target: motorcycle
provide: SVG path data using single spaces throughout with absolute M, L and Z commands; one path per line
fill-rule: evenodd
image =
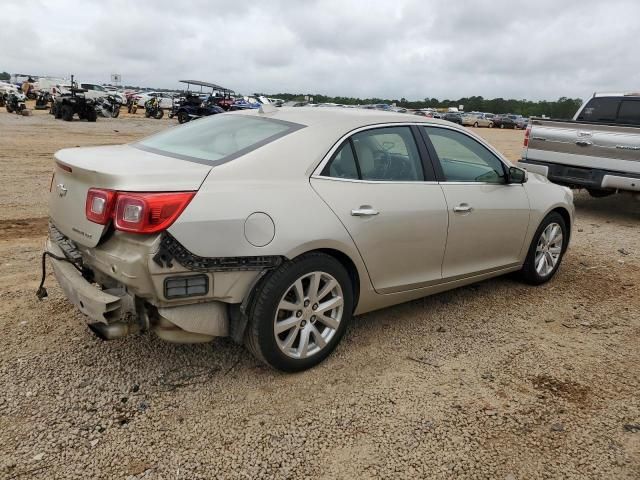
M 21 92 L 12 92 L 5 95 L 5 106 L 8 113 L 14 113 L 22 114 L 22 112 L 26 110 L 26 96 Z
M 153 97 L 145 102 L 145 117 L 152 117 L 156 119 L 161 119 L 164 114 L 164 110 L 160 106 L 160 102 L 157 97 Z
M 110 94 L 106 96 L 98 99 L 96 102 L 95 108 L 96 112 L 104 117 L 116 118 L 119 116 L 121 104 L 119 100 L 115 95 Z
M 46 91 L 40 91 L 36 99 L 35 108 L 37 110 L 44 110 L 48 108 L 49 108 L 49 103 L 53 101 L 53 99 L 50 93 Z
M 137 104 L 137 100 L 133 95 L 128 98 L 127 105 L 127 110 L 129 114 L 136 114 L 138 106 Z

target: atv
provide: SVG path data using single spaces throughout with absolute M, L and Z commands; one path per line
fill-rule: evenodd
M 21 92 L 17 91 L 6 94 L 4 98 L 5 107 L 8 113 L 13 113 L 22 114 L 26 109 L 26 102 L 25 104 L 26 96 Z

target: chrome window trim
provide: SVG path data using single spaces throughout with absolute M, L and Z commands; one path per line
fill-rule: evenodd
M 320 176 L 312 176 L 311 179 L 334 181 L 355 183 L 374 184 L 409 184 L 413 185 L 417 184 L 428 185 L 437 185 L 440 183 L 436 181 L 426 181 L 422 180 L 418 181 L 397 181 L 383 180 L 379 181 L 375 180 L 366 180 L 354 179 L 342 178 L 326 176 L 318 175 Z
M 315 178 L 370 183 L 376 184 L 389 183 L 396 183 L 415 184 L 419 183 L 428 184 L 437 184 L 438 182 L 433 182 L 421 180 L 415 181 L 386 181 L 351 179 L 343 179 L 320 174 L 324 168 L 331 159 L 335 153 L 342 145 L 345 140 L 358 133 L 369 130 L 381 128 L 396 127 L 408 127 L 415 126 L 434 125 L 428 122 L 417 122 L 392 122 L 369 125 L 357 128 L 348 132 L 338 139 L 313 171 L 310 178 Z M 416 139 L 416 146 L 418 146 L 418 142 Z

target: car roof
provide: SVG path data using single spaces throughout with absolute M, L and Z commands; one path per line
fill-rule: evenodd
M 401 113 L 371 109 L 332 107 L 319 108 L 309 107 L 277 107 L 276 112 L 260 113 L 259 109 L 247 111 L 230 112 L 230 114 L 252 115 L 300 124 L 306 126 L 342 130 L 346 131 L 370 125 L 389 123 L 414 123 L 435 124 L 451 126 L 450 122 L 415 115 L 411 113 Z

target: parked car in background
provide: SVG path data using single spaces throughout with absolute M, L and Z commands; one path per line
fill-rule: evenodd
M 525 134 L 523 157 L 519 164 L 528 170 L 545 176 L 556 183 L 578 188 L 586 188 L 593 197 L 603 197 L 619 192 L 633 192 L 640 199 L 640 93 L 613 94 L 596 94 L 581 106 L 572 120 L 532 118 Z
M 504 129 L 505 128 L 515 129 L 517 128 L 517 124 L 515 119 L 515 115 L 495 115 L 493 118 L 493 127 Z
M 78 86 L 86 91 L 84 93 L 85 98 L 96 100 L 100 98 L 106 97 L 109 92 L 102 85 L 87 83 L 82 83 Z
M 485 113 L 472 113 L 468 114 L 462 114 L 462 124 L 466 126 L 480 127 L 484 127 L 493 128 L 493 122 L 492 118 L 487 117 Z
M 529 118 L 528 117 L 524 117 L 520 116 L 516 119 L 516 125 L 518 129 L 523 129 L 523 130 L 527 128 L 529 122 Z
M 144 108 L 145 103 L 149 100 L 153 98 L 159 98 L 159 107 L 165 109 L 171 109 L 173 106 L 173 95 L 169 93 L 165 92 L 160 92 L 152 91 L 150 92 L 141 92 L 134 95 L 134 98 L 136 98 L 138 106 Z
M 457 112 L 448 112 L 443 114 L 441 118 L 444 120 L 461 125 L 463 124 L 462 114 Z
M 152 329 L 161 339 L 186 343 L 209 341 L 227 335 L 244 344 L 260 361 L 283 371 L 300 371 L 317 365 L 334 350 L 353 316 L 515 271 L 529 284 L 542 284 L 554 277 L 569 243 L 574 212 L 571 191 L 514 166 L 484 140 L 451 123 L 388 112 L 332 108 L 279 109 L 267 104 L 258 110 L 216 115 L 164 131 L 130 145 L 64 149 L 55 154 L 55 169 L 49 201 L 50 231 L 47 244 L 56 277 L 68 299 L 89 318 L 90 328 L 104 340 Z

